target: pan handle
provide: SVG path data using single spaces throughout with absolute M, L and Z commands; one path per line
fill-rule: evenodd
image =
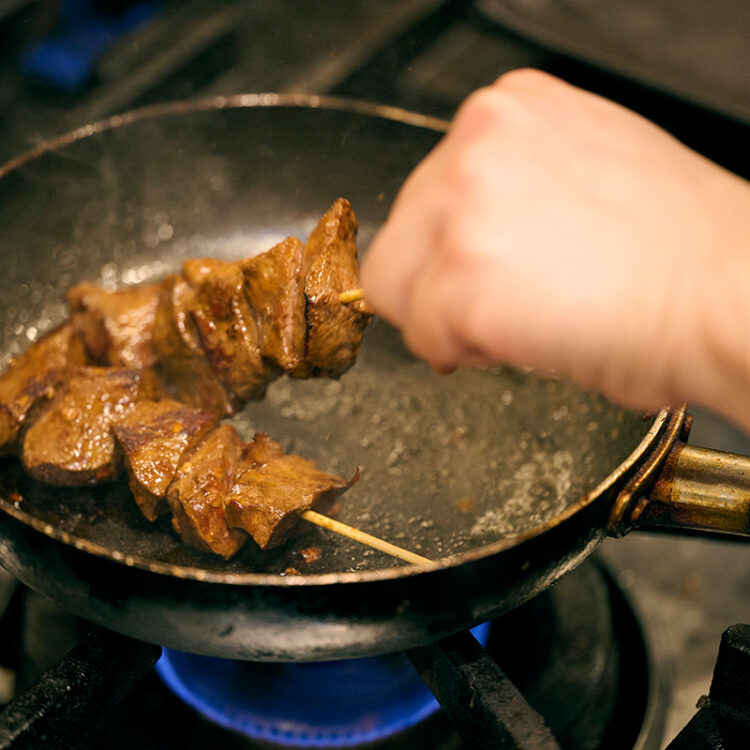
M 676 441 L 671 450 L 654 485 L 648 494 L 633 510 L 630 522 L 640 528 L 654 528 L 736 535 L 750 539 L 750 457 L 688 445 L 681 441 Z

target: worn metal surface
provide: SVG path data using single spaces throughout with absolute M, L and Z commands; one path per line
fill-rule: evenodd
M 666 464 L 670 461 L 675 443 L 680 436 L 687 439 L 691 422 L 684 406 L 667 415 L 658 415 L 656 423 L 663 419 L 663 425 L 653 441 L 648 455 L 629 479 L 618 495 L 610 513 L 607 525 L 608 533 L 614 536 L 621 536 L 628 532 L 638 520 L 649 500 L 650 491 L 661 475 Z
M 5 707 L 0 714 L 0 747 L 4 750 L 61 750 L 72 747 L 106 715 L 153 667 L 162 652 L 160 648 L 139 642 L 102 629 L 96 629 L 46 673 L 28 690 Z
M 320 546 L 323 554 L 310 566 L 302 566 L 294 544 L 269 555 L 251 547 L 228 563 L 179 544 L 166 523 L 150 526 L 137 514 L 124 484 L 63 492 L 29 482 L 11 460 L 0 471 L 0 558 L 14 575 L 77 613 L 135 637 L 199 653 L 267 660 L 323 659 L 396 650 L 432 641 L 520 604 L 579 563 L 601 541 L 613 501 L 673 417 L 665 411 L 650 426 L 639 417 L 560 381 L 504 369 L 468 370 L 440 378 L 408 354 L 394 330 L 377 320 L 367 335 L 359 363 L 339 382 L 277 382 L 265 401 L 249 405 L 233 422 L 244 437 L 264 428 L 288 449 L 318 460 L 322 468 L 342 471 L 361 464 L 363 477 L 342 504 L 341 520 L 440 560 L 436 567 L 393 567 L 393 561 L 315 528 L 300 534 L 299 547 Z M 262 251 L 289 232 L 305 237 L 323 209 L 339 194 L 350 198 L 361 222 L 361 247 L 367 246 L 407 173 L 439 139 L 444 123 L 390 108 L 331 99 L 252 95 L 157 107 L 100 123 L 48 143 L 0 170 L 0 292 L 3 320 L 0 342 L 2 364 L 65 316 L 64 289 L 85 278 L 110 287 L 158 278 L 191 256 L 241 257 Z M 302 568 L 303 576 L 282 575 L 289 566 Z M 446 611 L 444 599 L 460 603 Z
M 63 493 L 28 483 L 12 461 L 3 466 L 0 502 L 22 525 L 4 515 L 3 561 L 17 576 L 83 615 L 139 637 L 195 651 L 254 658 L 322 658 L 390 650 L 434 639 L 525 600 L 583 558 L 598 540 L 602 506 L 597 502 L 621 477 L 601 481 L 627 457 L 649 426 L 639 418 L 564 383 L 509 371 L 469 371 L 441 379 L 409 356 L 393 330 L 377 322 L 368 334 L 360 363 L 340 382 L 279 383 L 265 402 L 250 405 L 235 422 L 243 435 L 262 427 L 281 440 L 286 448 L 316 458 L 325 469 L 362 465 L 362 481 L 342 505 L 341 519 L 441 559 L 447 567 L 425 577 L 314 528 L 302 536 L 302 547 L 314 540 L 324 553 L 297 578 L 280 575 L 289 564 L 301 567 L 293 546 L 270 556 L 251 549 L 228 564 L 181 546 L 165 525 L 151 527 L 138 517 L 123 485 Z M 2 353 L 4 361 L 65 316 L 62 294 L 69 284 L 86 277 L 111 287 L 160 276 L 191 255 L 242 256 L 263 250 L 289 231 L 305 236 L 324 207 L 340 193 L 350 198 L 359 216 L 365 248 L 405 176 L 440 137 L 436 121 L 383 108 L 316 99 L 250 96 L 163 107 L 109 121 L 48 144 L 14 165 L 0 181 L 0 274 L 3 303 Z M 526 547 L 482 570 L 460 569 L 461 563 L 484 560 L 524 539 L 551 552 L 534 558 Z M 444 585 L 444 592 L 464 589 L 467 603 L 449 613 L 427 594 Z M 534 540 L 546 526 L 566 528 L 543 546 Z M 101 568 L 75 546 L 111 559 Z M 467 497 L 471 508 L 463 514 L 458 503 Z M 338 591 L 330 583 L 353 584 Z
M 306 236 L 323 208 L 340 193 L 350 198 L 361 222 L 361 246 L 366 247 L 407 173 L 439 138 L 438 121 L 385 108 L 317 99 L 250 96 L 158 108 L 101 123 L 52 143 L 0 170 L 0 261 L 4 322 L 0 360 L 5 361 L 65 315 L 62 296 L 68 284 L 86 277 L 111 286 L 160 277 L 191 255 L 238 257 L 262 251 L 287 232 Z M 564 383 L 508 370 L 469 370 L 441 378 L 409 355 L 394 330 L 378 320 L 367 333 L 360 361 L 341 381 L 276 382 L 263 402 L 251 404 L 233 422 L 245 438 L 260 427 L 281 441 L 286 449 L 317 459 L 322 468 L 347 472 L 362 465 L 361 479 L 342 504 L 341 520 L 397 543 L 406 537 L 414 550 L 437 560 L 488 547 L 548 522 L 604 479 L 628 455 L 647 428 L 640 418 Z M 225 575 L 277 574 L 300 564 L 293 554 L 260 554 L 250 546 L 230 563 L 197 554 L 177 542 L 166 524 L 149 527 L 132 509 L 124 485 L 62 493 L 28 483 L 12 462 L 1 475 L 0 499 L 6 512 L 61 540 L 127 564 L 202 580 L 228 580 Z M 319 561 L 302 569 L 309 575 L 388 568 L 393 561 L 314 531 L 323 546 Z M 33 216 L 41 218 L 32 234 L 28 229 Z
M 409 658 L 448 714 L 467 747 L 479 750 L 560 750 L 560 746 L 556 741 L 540 715 L 534 711 L 496 663 L 469 632 L 455 635 L 440 642 L 409 651 Z
M 669 464 L 650 494 L 651 501 L 645 508 L 641 520 L 649 525 L 691 529 L 706 529 L 746 536 L 750 531 L 750 458 L 746 457 L 683 444 L 675 447 Z

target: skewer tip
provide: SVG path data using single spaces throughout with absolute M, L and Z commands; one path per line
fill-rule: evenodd
M 360 288 L 361 289 L 355 289 L 342 292 L 339 296 L 339 300 L 343 303 L 349 303 L 365 299 L 364 298 L 364 290 Z
M 309 522 L 322 527 L 365 545 L 414 565 L 429 564 L 434 561 L 393 544 L 336 520 L 312 510 L 306 510 L 301 513 L 302 518 Z

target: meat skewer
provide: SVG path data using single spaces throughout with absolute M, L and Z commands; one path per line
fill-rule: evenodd
M 285 373 L 296 378 L 339 377 L 353 365 L 370 315 L 363 301 L 343 304 L 338 295 L 357 284 L 358 268 L 356 243 L 357 221 L 347 200 L 338 198 L 322 218 L 304 245 L 292 236 L 262 254 L 234 263 L 212 259 L 186 260 L 180 277 L 171 277 L 163 283 L 153 325 L 153 345 L 157 370 L 172 398 L 225 416 L 236 412 L 245 400 L 261 398 L 269 381 Z
M 260 432 L 250 444 L 242 444 L 231 425 L 216 426 L 216 416 L 171 400 L 153 401 L 153 385 L 146 371 L 95 367 L 79 368 L 26 434 L 23 456 L 26 472 L 41 481 L 63 486 L 98 483 L 115 477 L 121 454 L 135 501 L 144 516 L 153 521 L 168 507 L 173 512 L 173 529 L 190 545 L 228 558 L 236 554 L 250 535 L 261 548 L 268 549 L 284 542 L 300 518 L 410 563 L 423 563 L 429 560 L 320 514 L 314 508 L 325 511 L 358 477 L 348 480 L 318 471 L 313 462 L 284 453 L 280 445 Z
M 70 289 L 71 322 L 36 343 L 0 377 L 0 452 L 20 452 L 25 470 L 35 479 L 60 486 L 91 485 L 115 478 L 123 463 L 136 504 L 149 521 L 170 510 L 174 529 L 188 544 L 230 558 L 250 535 L 263 550 L 283 543 L 300 517 L 413 563 L 427 560 L 321 515 L 358 479 L 358 472 L 349 480 L 320 471 L 314 462 L 284 452 L 280 445 L 261 432 L 244 445 L 230 425 L 217 426 L 220 418 L 237 410 L 245 400 L 261 398 L 269 381 L 283 373 L 296 377 L 338 377 L 353 364 L 370 314 L 360 296 L 346 291 L 357 284 L 356 220 L 348 202 L 340 198 L 327 211 L 304 245 L 292 236 L 260 256 L 234 263 L 211 258 L 185 261 L 181 275 L 168 277 L 162 284 L 144 284 L 110 293 L 86 282 Z

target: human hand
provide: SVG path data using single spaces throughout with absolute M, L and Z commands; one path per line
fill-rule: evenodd
M 750 185 L 688 149 L 656 126 L 624 108 L 537 71 L 513 71 L 469 97 L 459 111 L 448 134 L 406 181 L 386 222 L 366 254 L 361 276 L 366 298 L 378 313 L 401 328 L 409 348 L 443 372 L 465 364 L 513 364 L 555 371 L 587 387 L 595 387 L 630 407 L 653 408 L 689 399 L 723 412 L 750 428 L 749 302 Z

